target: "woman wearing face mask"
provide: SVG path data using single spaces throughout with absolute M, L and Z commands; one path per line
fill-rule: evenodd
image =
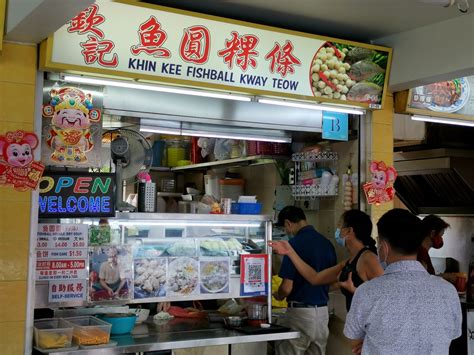
M 369 216 L 363 212 L 358 210 L 345 211 L 341 218 L 340 227 L 336 228 L 335 237 L 338 244 L 345 247 L 349 251 L 350 258 L 339 263 L 333 267 L 317 272 L 302 260 L 293 249 L 287 241 L 280 241 L 268 242 L 276 253 L 289 256 L 299 273 L 309 282 L 313 285 L 318 285 L 331 284 L 339 281 L 342 293 L 346 296 L 346 306 L 349 310 L 354 290 L 365 281 L 370 280 L 383 274 L 383 269 L 379 262 L 376 252 L 375 241 L 371 236 L 372 228 L 372 223 Z
M 420 248 L 419 248 L 417 256 L 417 260 L 424 266 L 428 273 L 434 275 L 435 271 L 433 266 L 428 252 L 431 247 L 438 249 L 442 248 L 444 243 L 443 239 L 443 235 L 445 231 L 450 225 L 443 220 L 439 217 L 435 215 L 428 215 L 422 220 L 423 234 L 425 237 Z

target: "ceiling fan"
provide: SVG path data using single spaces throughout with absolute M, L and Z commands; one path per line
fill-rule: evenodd
M 467 13 L 469 10 L 469 0 L 417 0 L 417 2 L 421 3 L 435 6 L 450 7 L 456 4 L 459 11 L 463 13 Z

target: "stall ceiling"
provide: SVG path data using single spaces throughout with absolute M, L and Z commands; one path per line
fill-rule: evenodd
M 448 8 L 422 3 L 424 1 L 409 0 L 297 0 L 290 1 L 284 0 L 224 0 L 220 1 L 210 0 L 142 0 L 142 2 L 166 6 L 234 19 L 310 33 L 366 42 L 379 38 L 450 19 L 462 15 L 455 6 Z

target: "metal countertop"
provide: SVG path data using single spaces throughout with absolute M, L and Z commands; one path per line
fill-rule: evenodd
M 131 334 L 116 336 L 110 338 L 118 343 L 115 347 L 103 348 L 79 349 L 68 353 L 75 354 L 97 354 L 102 355 L 165 350 L 231 344 L 260 342 L 298 338 L 301 334 L 297 331 L 279 332 L 267 334 L 249 335 L 237 331 L 224 328 L 222 323 L 211 323 L 207 320 L 187 319 L 176 318 L 168 321 L 154 321 L 150 319 L 146 322 L 141 324 L 137 324 Z M 48 353 L 56 355 L 63 355 L 66 353 L 58 351 Z

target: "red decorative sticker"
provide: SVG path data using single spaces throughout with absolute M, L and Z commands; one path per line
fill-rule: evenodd
M 43 117 L 51 117 L 51 123 L 49 127 L 48 134 L 44 139 L 52 151 L 50 159 L 53 163 L 65 164 L 84 164 L 88 162 L 86 153 L 90 151 L 94 148 L 94 144 L 93 137 L 94 133 L 92 128 L 99 130 L 97 126 L 91 125 L 100 121 L 100 110 L 93 109 L 92 100 L 92 95 L 84 93 L 82 90 L 72 87 L 65 87 L 58 90 L 53 88 L 50 92 L 51 99 L 50 103 L 43 106 Z
M 0 185 L 9 185 L 18 191 L 35 190 L 44 171 L 44 164 L 38 161 L 34 161 L 34 151 L 39 143 L 37 136 L 33 133 L 18 130 L 14 132 L 8 132 L 4 135 L 0 136 Z
M 150 18 L 146 21 L 140 25 L 138 33 L 139 35 L 139 45 L 133 45 L 130 49 L 132 54 L 137 55 L 142 52 L 157 57 L 169 58 L 171 56 L 171 52 L 166 48 L 162 47 L 167 38 L 166 32 L 161 28 L 161 24 L 154 16 L 150 16 Z
M 209 58 L 210 42 L 210 32 L 206 27 L 202 26 L 192 26 L 185 29 L 183 37 L 180 46 L 180 55 L 183 60 L 187 62 L 191 62 L 197 64 L 203 64 L 207 62 Z
M 270 60 L 270 69 L 271 73 L 275 73 L 275 71 L 283 77 L 285 77 L 288 73 L 293 74 L 294 72 L 294 65 L 301 66 L 301 61 L 297 57 L 292 54 L 294 48 L 291 41 L 287 41 L 282 47 L 279 43 L 276 43 L 272 50 L 265 56 L 265 60 Z
M 383 161 L 378 162 L 371 162 L 370 166 L 370 170 L 372 174 L 372 180 L 363 185 L 363 189 L 365 193 L 367 200 L 368 204 L 372 204 L 381 205 L 379 204 L 392 201 L 395 194 L 395 191 L 393 187 L 393 184 L 397 176 L 397 172 L 395 168 L 391 167 L 387 167 Z
M 225 49 L 218 51 L 218 55 L 223 58 L 225 64 L 232 70 L 234 62 L 245 72 L 249 66 L 256 68 L 258 63 L 254 57 L 258 56 L 258 52 L 255 49 L 259 41 L 257 36 L 248 34 L 240 36 L 237 32 L 233 31 L 231 32 L 232 38 L 225 41 Z
M 92 33 L 100 38 L 104 38 L 104 32 L 96 27 L 105 22 L 105 17 L 99 14 L 98 15 L 99 5 L 94 4 L 82 11 L 69 22 L 69 26 L 66 30 L 70 33 L 76 32 L 79 34 Z

